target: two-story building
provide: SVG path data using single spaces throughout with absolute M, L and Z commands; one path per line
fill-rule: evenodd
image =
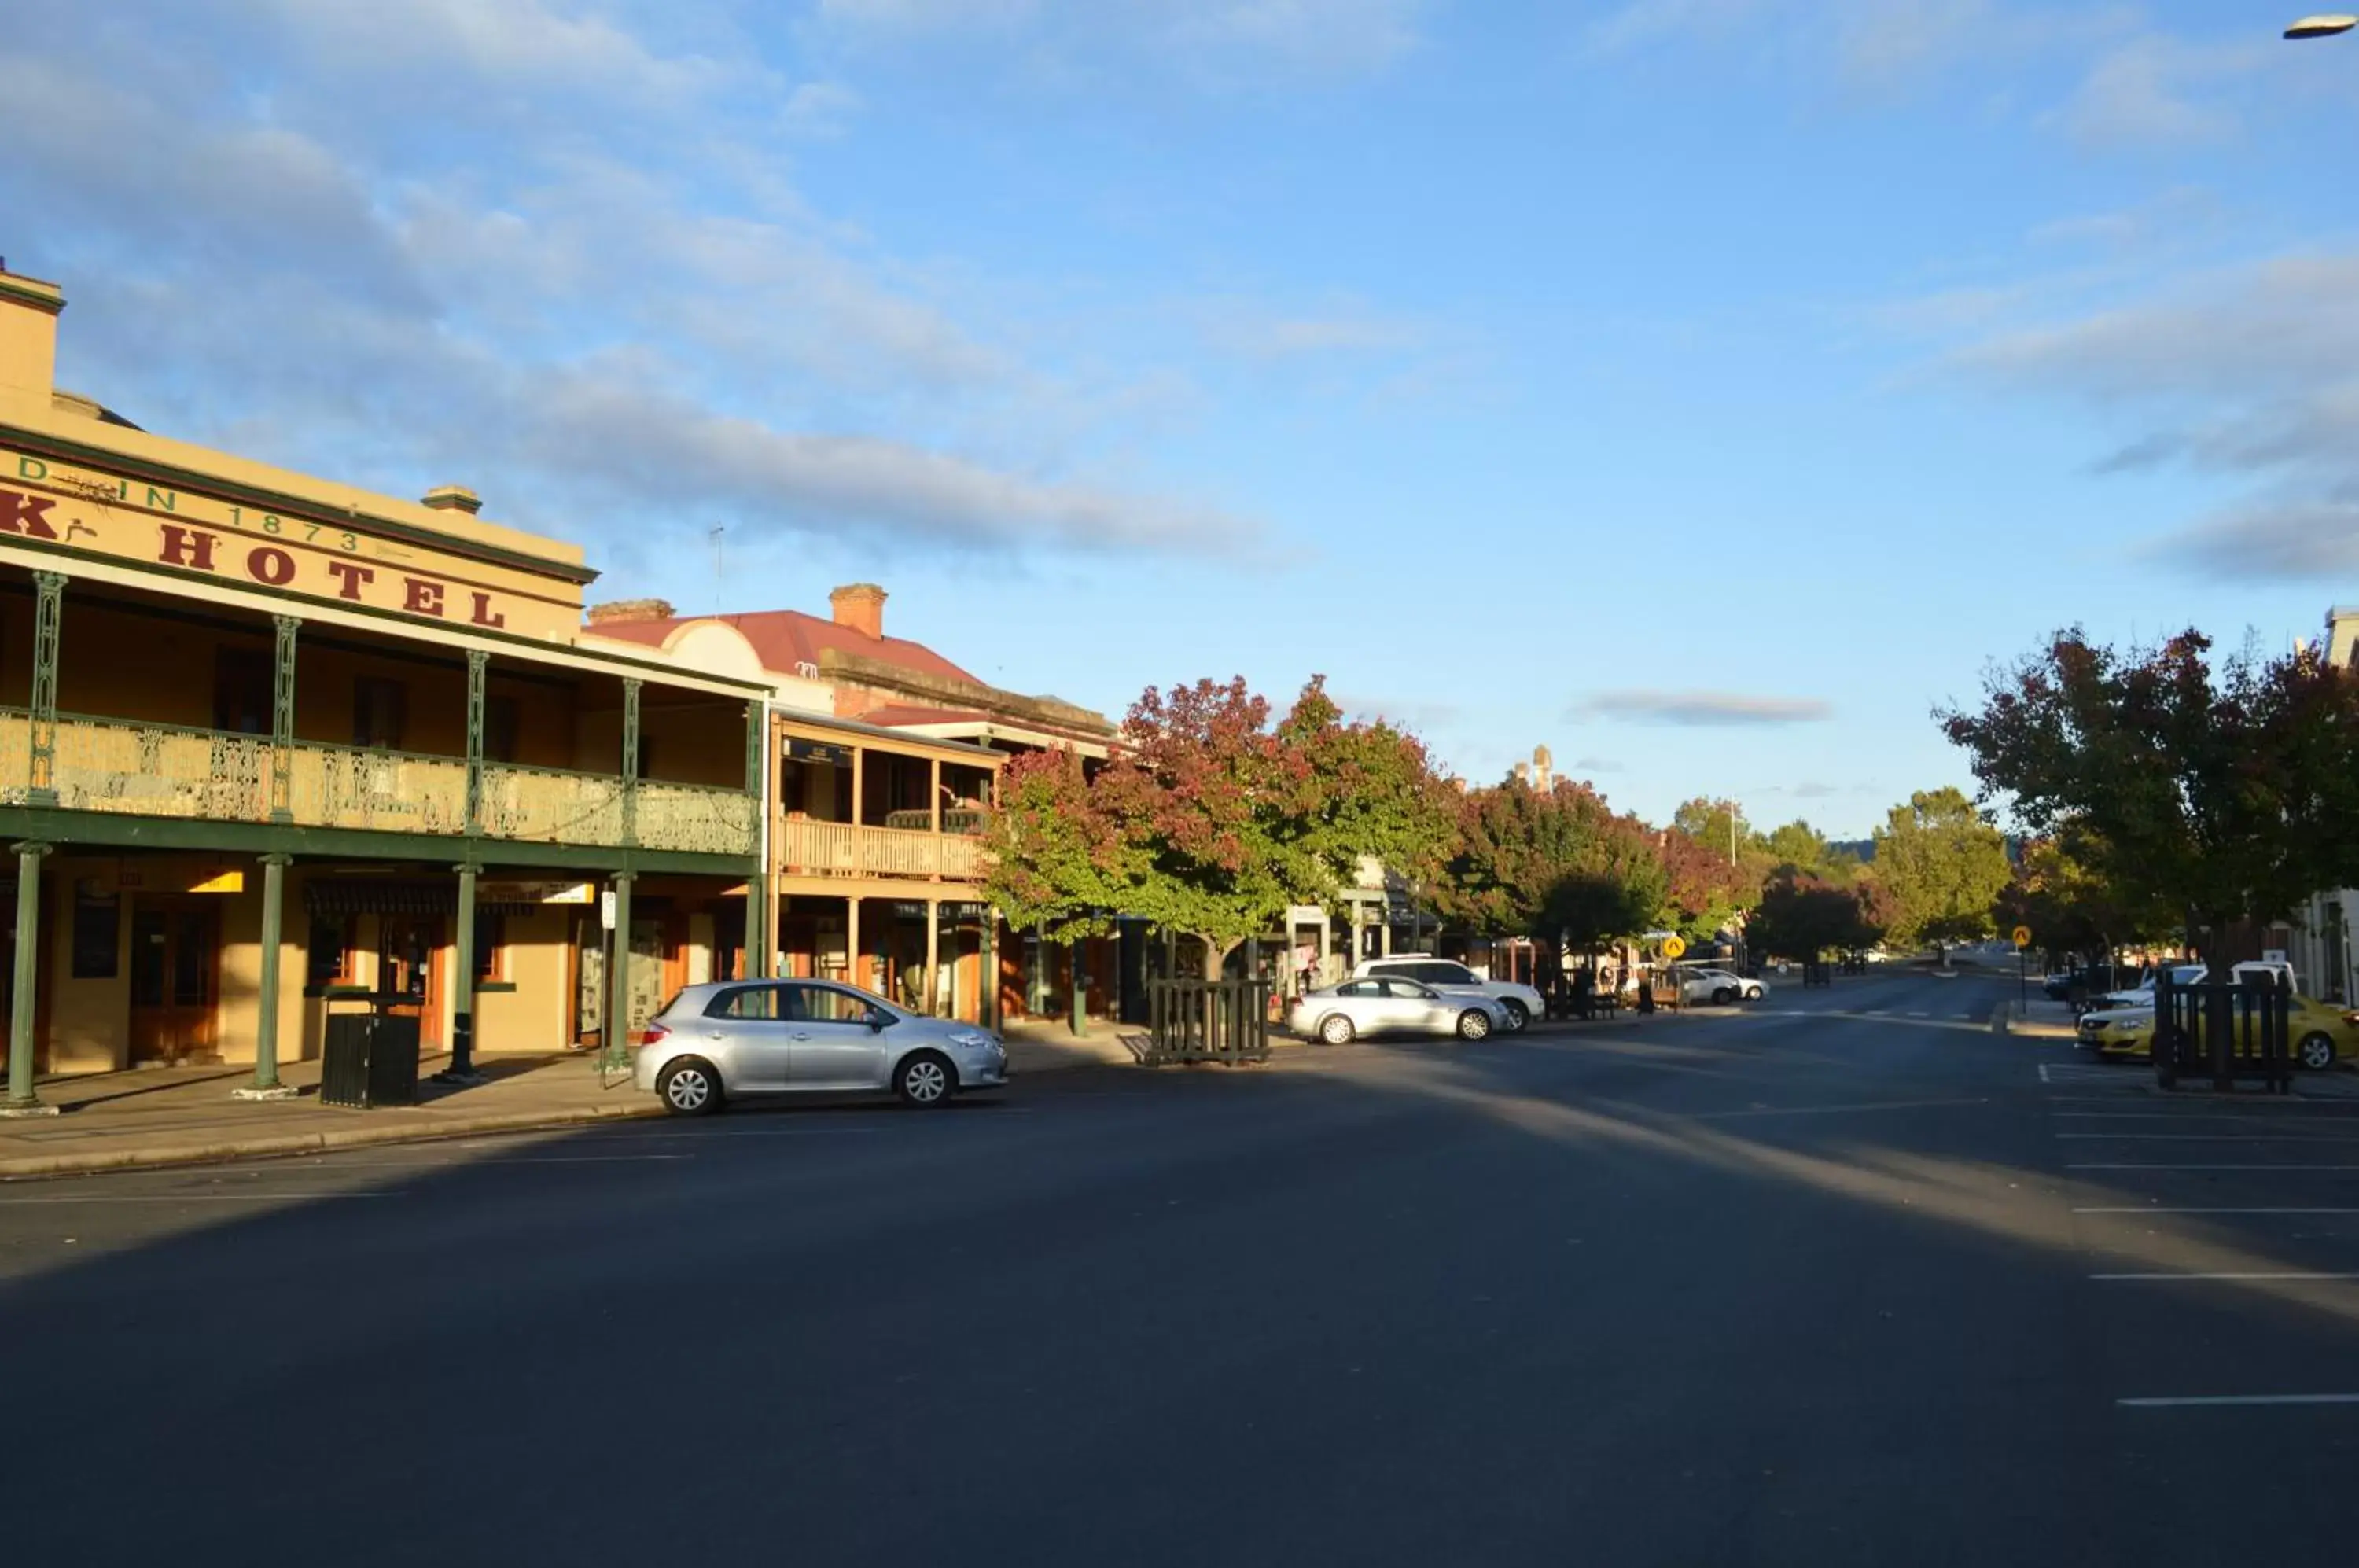
M 53 382 L 61 291 L 52 284 L 0 272 L 0 818 L 15 886 L 0 889 L 15 959 L 5 976 L 12 1106 L 38 1110 L 34 1073 L 184 1062 L 255 1062 L 257 1090 L 273 1088 L 278 1059 L 318 1052 L 329 1010 L 363 997 L 419 1017 L 426 1046 L 543 1050 L 603 1039 L 645 1017 L 671 986 L 757 964 L 765 953 L 760 788 L 768 684 L 582 636 L 582 550 L 485 520 L 470 491 L 447 486 L 408 502 L 152 434 Z
M 843 978 L 924 1011 L 991 1022 L 1034 1014 L 1061 1016 L 1070 1004 L 1075 954 L 995 922 L 980 898 L 984 817 L 1006 759 L 1022 751 L 1061 746 L 1103 759 L 1114 733 L 1103 717 L 1057 699 L 1027 696 L 991 686 L 923 644 L 884 634 L 885 590 L 862 583 L 834 590 L 829 617 L 788 609 L 682 618 L 658 599 L 592 606 L 585 628 L 592 642 L 654 649 L 680 663 L 766 681 L 773 704 L 768 870 L 776 897 L 778 973 Z M 1119 1008 L 1121 944 L 1112 939 L 1083 946 L 1079 963 L 1086 1003 L 1103 1017 Z

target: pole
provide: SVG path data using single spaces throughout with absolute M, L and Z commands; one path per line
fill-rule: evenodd
M 475 915 L 477 868 L 471 861 L 456 867 L 459 877 L 457 906 L 456 974 L 454 977 L 451 1062 L 441 1077 L 451 1083 L 471 1084 L 479 1081 L 473 1067 L 473 1031 L 476 961 Z
M 233 1092 L 235 1098 L 255 1100 L 292 1099 L 297 1091 L 280 1082 L 277 1062 L 277 1044 L 283 935 L 283 874 L 292 856 L 272 853 L 260 857 L 263 869 L 260 932 L 261 960 L 254 1079 L 251 1086 Z
M 40 862 L 51 847 L 46 844 L 27 842 L 16 844 L 19 865 L 16 920 L 9 1033 L 8 1096 L 0 1115 L 24 1116 L 57 1114 L 54 1107 L 44 1106 L 35 1090 L 33 1056 L 40 903 Z

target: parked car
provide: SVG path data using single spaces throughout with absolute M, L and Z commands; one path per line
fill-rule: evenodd
M 2150 1010 L 2153 1007 L 2156 980 L 2154 973 L 2148 973 L 2136 986 L 2105 994 L 2093 1003 L 2093 1008 L 2110 1009 L 2143 1007 Z M 2175 985 L 2190 985 L 2202 981 L 2208 967 L 2201 963 L 2173 965 L 2168 970 Z
M 1359 1036 L 1393 1032 L 1451 1036 L 1472 1041 L 1488 1038 L 1495 1030 L 1513 1030 L 1512 1014 L 1505 999 L 1468 992 L 1444 992 L 1405 976 L 1367 976 L 1305 994 L 1290 1011 L 1287 1023 L 1295 1033 L 1332 1045 L 1344 1045 Z
M 2288 1035 L 2296 1063 L 2312 1071 L 2329 1069 L 2343 1058 L 2359 1056 L 2359 1013 L 2296 995 L 2291 1001 Z M 2076 1027 L 2079 1044 L 2095 1051 L 2101 1058 L 2132 1060 L 2151 1058 L 2156 1013 L 2151 1004 L 2145 1007 L 2104 1009 L 2084 1014 Z M 2240 1053 L 2248 1048 L 2245 1018 L 2238 1009 L 2237 1045 Z
M 914 1107 L 943 1105 L 960 1092 L 1001 1087 L 1006 1083 L 1006 1055 L 1000 1040 L 977 1025 L 921 1016 L 853 986 L 816 980 L 759 980 L 699 984 L 684 987 L 658 1012 L 642 1035 L 634 1074 L 637 1088 L 658 1094 L 669 1112 L 684 1116 L 710 1114 L 734 1097 L 813 1093 L 892 1093 Z
M 1406 955 L 1366 961 L 1356 967 L 1353 978 L 1387 977 L 1412 980 L 1450 996 L 1485 996 L 1499 1001 L 1506 1007 L 1508 1032 L 1520 1032 L 1534 1017 L 1546 1017 L 1544 999 L 1536 988 L 1515 982 L 1485 979 L 1462 963 L 1416 955 Z
M 1726 1006 L 1742 1001 L 1763 999 L 1767 989 L 1759 980 L 1745 978 L 1730 970 L 1719 967 L 1679 965 L 1674 968 L 1680 978 L 1682 1004 Z

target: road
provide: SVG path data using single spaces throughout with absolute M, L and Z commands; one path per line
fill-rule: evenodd
M 2359 1102 L 2161 1099 L 2135 1070 L 2073 1069 L 2070 1049 L 1992 1035 L 1993 982 L 1895 975 L 1776 995 L 1743 1017 L 1651 1020 L 1484 1042 L 1308 1050 L 1257 1073 L 1072 1073 L 940 1114 L 810 1108 L 243 1166 L 0 1186 L 0 1471 L 13 1561 L 42 1564 L 246 1561 L 345 1563 L 1379 1564 L 2343 1564 L 2359 1536 L 2359 1404 L 2241 1401 L 2359 1395 Z

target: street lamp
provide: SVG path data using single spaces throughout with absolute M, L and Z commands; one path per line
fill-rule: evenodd
M 2284 36 L 2287 39 L 2303 39 L 2336 36 L 2359 27 L 2359 16 L 2345 14 L 2324 14 L 2304 17 L 2286 29 Z

